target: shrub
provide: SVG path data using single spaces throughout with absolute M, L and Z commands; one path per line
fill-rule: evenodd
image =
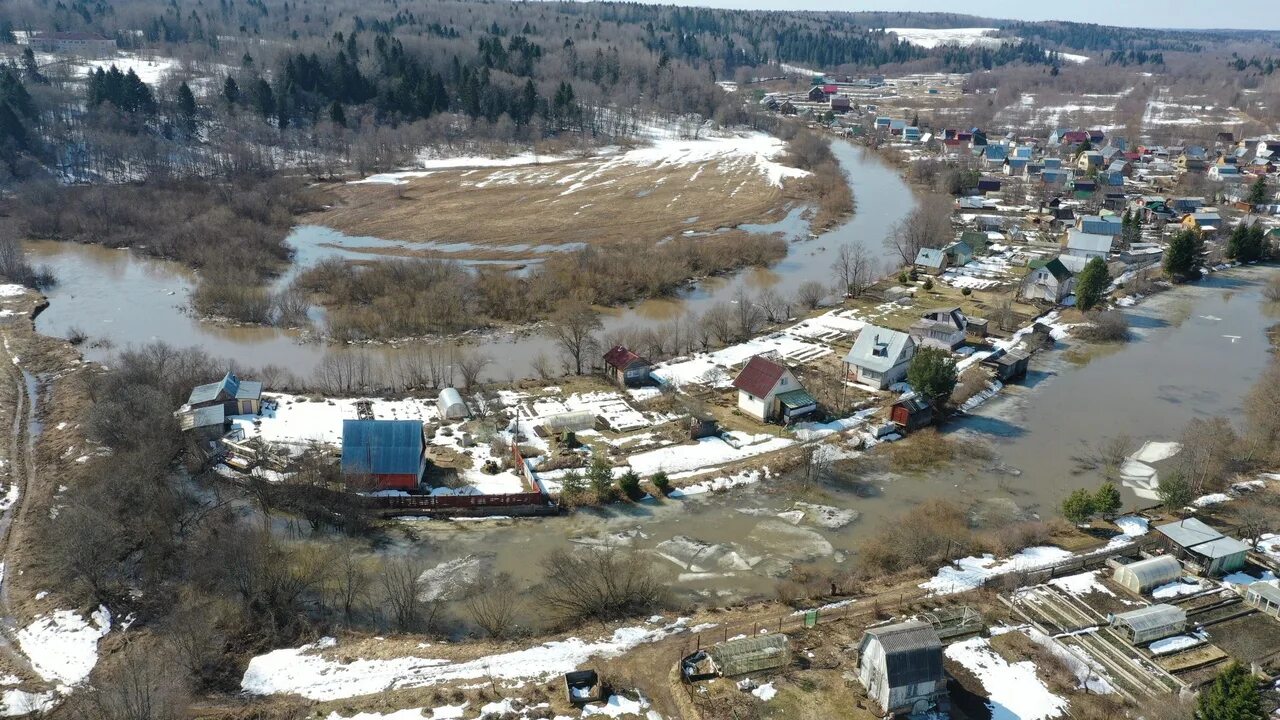
M 903 271 L 898 274 L 897 278 L 899 282 L 905 284 L 910 280 L 910 277 L 906 271 Z
M 657 490 L 665 495 L 669 493 L 671 488 L 671 482 L 666 472 L 660 470 L 650 477 L 651 482 Z
M 934 287 L 933 279 L 927 277 L 922 284 L 923 289 L 927 291 L 932 291 Z
M 622 490 L 628 498 L 634 501 L 640 500 L 645 494 L 640 488 L 641 477 L 633 470 L 629 470 L 619 478 L 618 483 Z
M 1121 313 L 1116 311 L 1090 313 L 1086 317 L 1086 323 L 1072 327 L 1071 334 L 1075 337 L 1091 342 L 1126 342 L 1129 338 L 1129 324 L 1127 318 Z
M 961 289 L 961 294 L 966 297 L 973 295 L 972 294 L 972 288 L 966 287 Z

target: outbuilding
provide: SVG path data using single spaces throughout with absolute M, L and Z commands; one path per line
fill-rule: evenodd
M 1249 585 L 1246 590 L 1245 597 L 1245 603 L 1270 616 L 1280 619 L 1280 587 L 1271 582 L 1256 582 Z
M 890 407 L 890 419 L 904 435 L 931 424 L 933 419 L 933 407 L 924 397 L 912 392 L 904 395 Z
M 1182 608 L 1167 604 L 1158 604 L 1110 617 L 1111 625 L 1124 635 L 1133 644 L 1140 645 L 1183 632 L 1186 627 L 1186 613 Z
M 1157 536 L 1166 550 L 1177 557 L 1199 566 L 1206 575 L 1217 577 L 1245 567 L 1249 546 L 1239 540 L 1225 536 L 1196 518 L 1187 518 L 1155 527 Z
M 1135 593 L 1142 594 L 1152 589 L 1178 580 L 1183 574 L 1181 563 L 1173 556 L 1163 555 L 1119 566 L 1112 577 L 1118 584 Z
M 358 490 L 412 490 L 418 487 L 425 465 L 425 444 L 422 420 L 355 420 L 343 420 L 343 433 L 341 469 L 348 486 Z
M 948 704 L 947 681 L 943 666 L 943 647 L 937 632 L 930 623 L 912 620 L 866 630 L 859 644 L 859 678 L 869 697 L 878 704 L 883 715 L 926 712 L 935 708 L 945 710 Z
M 469 409 L 458 391 L 454 388 L 449 387 L 442 390 L 437 398 L 437 406 L 442 418 L 449 420 L 466 419 L 469 415 Z
M 196 387 L 190 393 L 187 405 L 190 409 L 197 409 L 216 406 L 221 406 L 226 416 L 253 414 L 258 414 L 260 410 L 262 383 L 255 381 L 242 381 L 232 372 L 227 372 L 221 380 Z

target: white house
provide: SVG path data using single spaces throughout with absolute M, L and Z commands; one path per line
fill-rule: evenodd
M 860 642 L 858 656 L 859 678 L 869 698 L 877 703 L 883 715 L 924 714 L 931 710 L 949 710 L 949 699 L 946 676 L 943 667 L 943 647 L 939 637 L 931 624 L 917 620 L 911 621 L 867 629 Z
M 1104 234 L 1087 233 L 1074 229 L 1068 230 L 1065 254 L 1088 259 L 1099 257 L 1106 260 L 1112 248 L 1113 236 Z
M 738 409 L 763 422 L 779 419 L 786 421 L 817 409 L 816 403 L 786 366 L 774 359 L 764 355 L 758 355 L 751 358 L 733 381 L 733 387 L 738 388 Z
M 1024 278 L 1020 288 L 1021 297 L 1030 301 L 1046 301 L 1056 304 L 1060 302 L 1074 291 L 1075 279 L 1073 274 L 1060 259 L 1054 258 L 1044 265 L 1033 270 Z
M 844 360 L 847 378 L 855 382 L 880 389 L 884 389 L 904 379 L 911 360 L 915 356 L 916 342 L 911 336 L 903 332 L 867 325 L 862 329 L 849 353 Z
M 909 333 L 915 340 L 917 345 L 926 345 L 948 350 L 954 350 L 964 344 L 969 320 L 957 306 L 926 311 L 921 318 L 910 326 Z

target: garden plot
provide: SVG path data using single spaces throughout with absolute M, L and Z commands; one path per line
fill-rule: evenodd
M 232 417 L 233 426 L 243 431 L 246 440 L 257 438 L 267 443 L 283 445 L 299 451 L 314 442 L 337 447 L 341 445 L 343 420 L 358 418 L 357 403 L 366 400 L 372 403 L 373 417 L 382 420 L 421 420 L 427 422 L 438 419 L 439 414 L 434 400 L 413 398 L 395 401 L 363 398 L 336 398 L 313 402 L 303 396 L 271 394 L 277 405 L 274 409 L 264 408 L 262 416 L 242 415 Z
M 969 670 L 981 683 L 988 697 L 992 720 L 1043 720 L 1060 716 L 1067 708 L 1067 700 L 1053 694 L 1036 675 L 1036 666 L 1030 661 L 1010 663 L 995 651 L 986 638 L 975 638 L 947 646 L 945 656 Z
M 751 437 L 749 442 L 727 442 L 721 437 L 707 437 L 695 442 L 671 446 L 633 455 L 629 458 L 628 463 L 634 471 L 643 475 L 648 475 L 661 471 L 671 474 L 707 469 L 784 449 L 795 445 L 795 440 L 765 435 Z
M 832 353 L 832 349 L 782 331 L 723 348 L 711 353 L 703 353 L 658 364 L 651 374 L 662 383 L 680 387 L 691 384 L 701 384 L 716 388 L 729 388 L 732 384 L 734 369 L 743 364 L 756 355 L 773 353 L 792 363 L 807 363 Z
M 672 420 L 677 416 L 658 413 L 645 414 L 632 407 L 621 393 L 609 391 L 578 393 L 563 397 L 559 396 L 560 388 L 546 388 L 543 392 L 547 394 L 531 399 L 523 395 L 513 393 L 503 396 L 503 403 L 509 407 L 518 407 L 522 409 L 522 417 L 532 420 L 534 425 L 539 425 L 549 418 L 567 413 L 588 412 L 601 419 L 615 432 L 625 432 L 643 429 Z
M 802 339 L 815 340 L 825 343 L 832 343 L 859 332 L 867 323 L 854 317 L 851 311 L 840 310 L 827 313 L 811 319 L 807 319 L 785 329 L 785 333 Z
M 1010 557 L 999 561 L 991 554 L 985 554 L 981 557 L 971 556 L 954 561 L 952 565 L 941 568 L 935 576 L 919 586 L 936 594 L 950 594 L 979 588 L 990 578 L 1006 573 L 1032 570 L 1048 566 L 1072 556 L 1069 551 L 1051 546 L 1038 546 L 1025 549 Z

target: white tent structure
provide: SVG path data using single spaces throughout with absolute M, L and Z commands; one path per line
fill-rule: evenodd
M 1114 580 L 1122 586 L 1135 593 L 1146 593 L 1152 589 L 1180 579 L 1183 572 L 1181 564 L 1175 557 L 1163 555 L 1120 566 L 1114 573 Z
M 448 420 L 466 419 L 469 415 L 469 411 L 459 392 L 455 389 L 450 387 L 442 390 L 437 400 L 437 405 L 442 418 Z

